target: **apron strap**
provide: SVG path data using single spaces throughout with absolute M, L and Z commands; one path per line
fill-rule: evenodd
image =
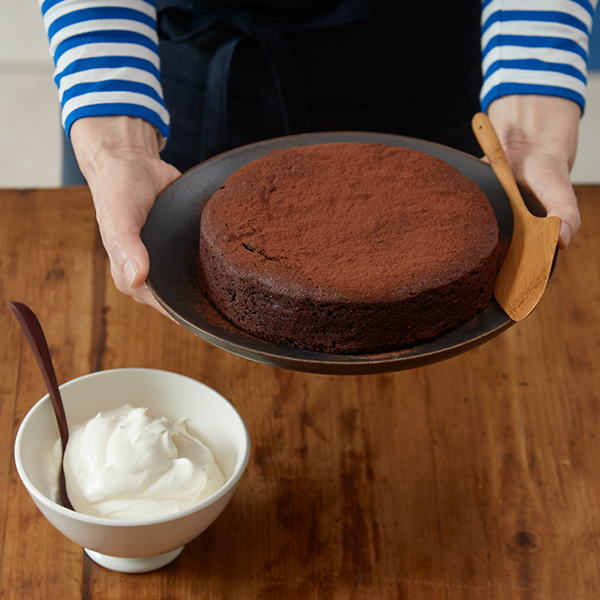
M 202 121 L 202 133 L 200 149 L 200 160 L 202 161 L 223 151 L 226 142 L 227 132 L 227 95 L 229 71 L 234 52 L 239 42 L 244 36 L 238 35 L 220 46 L 213 55 L 209 63 L 206 76 Z
M 254 39 L 259 44 L 270 71 L 275 88 L 285 135 L 307 131 L 308 113 L 303 80 L 284 32 L 301 31 L 340 26 L 366 18 L 369 14 L 368 0 L 342 0 L 320 8 L 288 14 L 274 15 L 247 9 L 234 10 L 209 4 L 201 0 L 157 0 L 157 10 L 162 11 L 171 8 L 194 12 L 194 29 L 178 37 L 177 41 L 190 40 L 215 27 L 219 27 L 229 34 L 213 54 L 209 62 L 205 80 L 201 150 L 202 161 L 227 149 L 227 92 L 231 63 L 239 42 L 246 38 Z

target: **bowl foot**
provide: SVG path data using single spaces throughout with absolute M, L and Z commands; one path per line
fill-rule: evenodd
M 123 558 L 102 554 L 92 550 L 84 549 L 90 558 L 98 564 L 110 570 L 126 573 L 143 573 L 155 570 L 163 567 L 175 560 L 183 550 L 184 546 L 170 552 L 156 556 L 140 558 Z

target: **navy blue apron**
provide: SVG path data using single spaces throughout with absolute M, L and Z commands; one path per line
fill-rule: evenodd
M 482 155 L 470 127 L 471 116 L 479 110 L 479 92 L 481 85 L 480 26 L 480 0 L 370 0 L 218 0 L 218 5 L 200 0 L 157 0 L 162 82 L 165 100 L 171 116 L 171 136 L 161 157 L 183 171 L 222 151 L 264 139 L 304 132 L 353 130 L 393 133 L 431 140 L 477 155 Z

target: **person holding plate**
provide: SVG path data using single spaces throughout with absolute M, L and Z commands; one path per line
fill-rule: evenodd
M 466 0 L 459 5 L 440 0 L 425 3 L 414 0 L 214 0 L 96 0 L 42 0 L 41 7 L 54 59 L 65 133 L 64 184 L 89 183 L 116 287 L 131 297 L 161 310 L 145 284 L 150 262 L 139 233 L 158 193 L 187 169 L 222 151 L 264 139 L 305 132 L 350 130 L 392 133 L 434 141 L 476 155 L 481 155 L 469 122 L 476 111 L 485 110 L 496 128 L 517 180 L 539 198 L 549 213 L 563 219 L 559 247 L 567 247 L 581 223 L 569 175 L 576 153 L 578 124 L 585 106 L 586 62 L 596 0 L 539 0 L 533 5 L 515 0 Z

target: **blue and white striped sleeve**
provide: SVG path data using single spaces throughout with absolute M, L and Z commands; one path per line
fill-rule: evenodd
M 587 79 L 587 64 L 589 43 L 594 13 L 598 0 L 482 0 L 482 66 L 484 79 L 480 97 L 482 111 L 486 110 L 491 102 L 500 97 L 513 94 L 532 94 L 557 96 L 574 100 L 584 110 Z
M 160 66 L 156 25 L 156 12 L 154 0 L 39 0 L 55 66 L 55 78 L 62 110 L 62 122 L 68 136 L 72 123 L 79 118 L 93 116 L 124 115 L 143 118 L 153 124 L 166 139 L 169 134 L 169 114 L 164 101 L 160 77 Z

